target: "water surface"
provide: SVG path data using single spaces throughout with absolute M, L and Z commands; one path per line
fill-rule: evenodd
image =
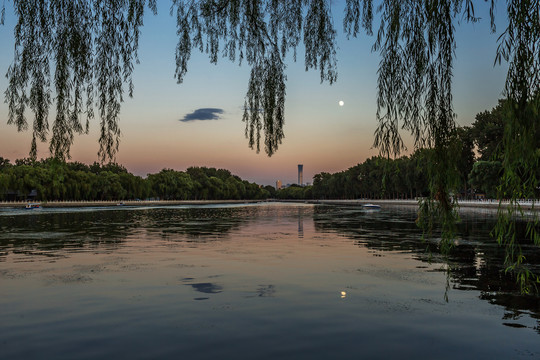
M 540 299 L 519 295 L 513 280 L 504 274 L 502 263 L 504 252 L 488 237 L 495 220 L 492 211 L 464 213 L 456 248 L 447 259 L 437 253 L 437 238 L 423 241 L 415 223 L 415 209 L 391 207 L 369 212 L 356 207 L 274 204 L 247 205 L 47 209 L 32 211 L 0 209 L 0 359 L 188 358 L 193 359 L 283 359 L 434 358 L 438 359 L 519 358 L 540 358 Z M 533 263 L 540 264 L 538 250 L 525 246 L 526 257 Z

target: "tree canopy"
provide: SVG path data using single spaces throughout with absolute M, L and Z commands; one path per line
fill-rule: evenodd
M 0 157 L 0 200 L 26 200 L 31 193 L 35 200 L 45 201 L 56 200 L 68 201 L 113 200 L 119 201 L 151 198 L 165 200 L 224 200 L 267 199 L 271 193 L 256 184 L 246 181 L 224 169 L 201 167 L 190 167 L 185 172 L 168 169 L 164 169 L 157 173 L 151 174 L 145 179 L 130 173 L 121 164 L 111 163 L 103 165 L 96 162 L 90 165 L 77 162 L 67 162 L 53 158 L 36 161 L 32 159 L 17 159 L 13 165 L 6 159 Z

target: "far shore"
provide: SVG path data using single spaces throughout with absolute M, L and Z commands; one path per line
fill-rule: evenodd
M 49 201 L 37 202 L 42 207 L 54 208 L 59 207 L 100 207 L 123 206 L 163 206 L 186 205 L 206 205 L 229 204 L 249 204 L 267 202 L 278 202 L 301 203 L 316 204 L 337 205 L 362 206 L 368 204 L 376 204 L 382 207 L 387 206 L 405 206 L 418 207 L 418 200 L 410 200 L 398 199 L 386 200 L 366 199 L 344 200 L 290 200 L 271 199 L 267 200 L 136 200 L 114 201 Z M 482 208 L 497 209 L 501 206 L 506 207 L 510 204 L 508 201 L 499 202 L 498 200 L 462 200 L 457 202 L 460 208 Z M 538 211 L 538 201 L 526 200 L 518 202 L 524 210 L 533 210 Z M 23 207 L 30 202 L 24 201 L 17 201 L 13 202 L 0 202 L 0 207 Z
M 386 200 L 374 199 L 358 199 L 354 200 L 281 200 L 279 201 L 292 202 L 298 202 L 314 204 L 341 205 L 362 206 L 368 204 L 374 204 L 382 206 L 380 207 L 389 206 L 405 206 L 418 207 L 418 200 L 406 199 L 390 199 Z M 481 208 L 498 209 L 499 205 L 503 207 L 509 206 L 509 201 L 504 201 L 500 202 L 497 200 L 492 199 L 488 200 L 462 200 L 458 201 L 458 206 L 461 208 Z M 523 201 L 519 201 L 519 203 L 524 210 L 532 210 L 539 211 L 539 201 L 525 200 Z
M 28 201 L 0 202 L 0 207 L 24 207 L 29 203 L 38 203 L 42 207 L 54 208 L 59 207 L 100 207 L 123 206 L 161 206 L 184 205 L 202 205 L 225 204 L 239 204 L 264 202 L 266 200 L 126 200 L 124 201 L 34 201 L 36 202 Z

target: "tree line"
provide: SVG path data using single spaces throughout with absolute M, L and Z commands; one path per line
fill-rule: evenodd
M 169 200 L 220 200 L 265 199 L 269 197 L 269 191 L 257 185 L 244 180 L 227 170 L 203 167 L 191 167 L 184 171 L 177 171 L 170 169 L 164 169 L 155 174 L 150 174 L 145 178 L 129 173 L 125 167 L 116 163 L 101 164 L 94 162 L 91 166 L 80 162 L 66 162 L 52 157 L 38 161 L 30 159 L 17 159 L 13 165 L 8 159 L 0 158 L 0 200 L 7 201 L 33 199 L 37 201 L 78 201 L 156 199 Z
M 341 199 L 368 198 L 413 199 L 430 195 L 429 180 L 429 162 L 433 160 L 432 148 L 417 149 L 413 154 L 393 159 L 380 156 L 374 156 L 346 170 L 332 174 L 324 172 L 314 175 L 313 186 L 303 187 L 291 187 L 278 191 L 277 197 L 285 199 Z M 457 127 L 453 133 L 449 147 L 450 155 L 454 157 L 455 171 L 459 176 L 453 187 L 453 196 L 468 199 L 483 197 L 494 199 L 505 192 L 499 183 L 503 173 L 503 156 L 505 152 L 503 139 L 505 123 L 505 100 L 500 100 L 496 107 L 477 114 L 471 126 Z M 540 128 L 536 127 L 534 136 L 537 150 L 537 164 L 540 159 Z M 540 165 L 536 170 L 536 179 L 540 179 Z M 540 188 L 536 188 L 535 198 L 540 198 Z

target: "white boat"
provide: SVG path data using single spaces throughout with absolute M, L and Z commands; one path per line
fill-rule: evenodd
M 381 208 L 380 205 L 368 203 L 369 204 L 364 204 L 363 207 L 367 209 L 379 209 Z
M 39 203 L 27 203 L 25 207 L 25 209 L 36 209 L 41 208 L 41 204 Z

